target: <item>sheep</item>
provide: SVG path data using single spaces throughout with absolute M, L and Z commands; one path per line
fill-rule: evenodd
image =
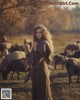
M 4 59 L 6 55 L 10 54 L 9 53 L 8 49 L 4 49 L 2 52 L 2 59 Z
M 13 44 L 9 50 L 10 54 L 11 53 L 15 51 L 24 51 L 24 49 L 23 45 L 18 44 L 14 44 L 14 46 Z
M 73 56 L 75 58 L 80 58 L 80 50 L 76 52 L 75 52 Z
M 25 51 L 25 48 L 30 48 L 28 47 L 29 45 L 31 49 L 32 45 L 32 43 L 30 42 L 26 42 L 28 41 L 24 42 L 24 44 L 17 44 L 17 43 L 11 46 L 11 48 L 9 48 L 9 52 L 11 53 L 15 51 Z
M 10 42 L 8 41 L 6 36 L 4 35 L 3 34 L 0 38 L 0 51 L 3 51 L 5 49 L 9 49 L 11 46 Z M 2 34 L 2 33 L 1 32 L 1 34 Z
M 74 51 L 79 50 L 79 46 L 78 45 L 73 43 L 74 44 L 71 44 L 67 45 L 64 51 L 66 52 L 66 50 L 69 50 Z
M 25 52 L 20 51 L 16 51 L 14 52 L 9 54 L 5 56 L 5 57 L 1 63 L 0 66 L 0 70 L 4 72 L 5 72 L 6 68 L 8 70 L 11 70 L 11 68 L 14 74 L 14 70 L 15 69 L 15 71 L 19 72 L 17 71 L 18 69 L 18 68 L 22 69 L 18 66 L 21 66 L 22 65 L 22 61 L 21 59 L 26 59 L 26 57 Z M 26 65 L 27 64 L 26 60 L 23 64 Z M 12 68 L 7 67 L 10 66 Z M 24 70 L 24 66 L 22 66 L 23 68 Z M 14 69 L 13 69 L 13 65 L 14 67 Z M 16 66 L 16 70 L 15 67 L 15 65 Z M 9 68 L 10 69 L 8 69 L 8 68 Z M 21 65 L 20 65 L 20 64 L 21 64 Z
M 3 34 L 1 31 L 0 36 L 0 43 L 3 42 L 4 42 L 8 41 L 6 36 L 4 35 Z
M 69 46 L 68 44 L 64 50 L 64 54 L 69 57 L 72 57 L 73 56 L 75 52 L 79 50 L 79 46 L 76 44 L 69 44 Z
M 1 58 L 3 58 L 3 53 L 7 48 L 7 50 L 11 48 L 11 44 L 8 42 L 2 42 L 1 44 L 0 42 L 0 46 Z
M 78 44 L 80 50 L 80 48 L 80 40 L 77 40 L 76 43 L 77 46 Z
M 26 69 L 28 68 L 26 67 L 24 62 L 27 60 L 23 58 L 24 59 L 21 59 L 15 60 L 10 63 L 5 70 L 1 71 L 1 72 L 3 79 L 3 80 L 7 80 L 8 74 L 12 71 L 13 71 L 11 79 L 13 79 L 13 76 L 14 72 L 17 72 L 18 75 L 17 80 L 21 79 L 19 77 L 19 72 L 25 72 L 30 71 Z
M 61 64 L 62 65 L 62 69 L 63 68 L 66 62 L 67 57 L 66 57 L 62 55 L 56 55 L 53 57 L 54 67 L 56 70 L 56 65 Z
M 5 57 L 0 65 L 0 69 L 2 73 L 3 79 L 7 79 L 7 76 L 9 74 L 10 71 L 13 71 L 13 73 L 16 71 L 17 71 L 18 74 L 18 79 L 19 79 L 19 71 L 25 72 L 26 69 L 25 66 L 27 66 L 27 58 L 29 54 L 29 51 L 28 50 L 29 50 L 29 46 L 28 45 L 31 45 L 29 43 L 27 43 L 26 48 L 27 48 L 26 52 L 25 51 L 15 51 L 5 56 Z M 26 55 L 26 54 L 28 54 Z M 25 62 L 24 61 L 25 60 Z M 13 74 L 12 75 L 13 76 Z M 27 53 L 26 52 L 27 52 Z
M 69 58 L 66 62 L 66 66 L 67 72 L 69 75 L 69 86 L 72 81 L 71 78 L 72 75 L 77 75 L 78 77 L 77 78 L 77 82 L 79 82 L 80 69 L 80 59 L 76 58 Z

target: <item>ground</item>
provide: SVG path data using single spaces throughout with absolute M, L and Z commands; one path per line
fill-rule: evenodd
M 61 66 L 59 66 L 58 65 L 57 70 L 52 70 L 52 79 L 53 83 L 51 83 L 51 87 L 54 100 L 79 100 L 80 98 L 80 83 L 76 83 L 76 78 L 78 77 L 74 76 L 72 78 L 73 82 L 69 87 L 68 80 L 68 75 L 65 68 L 63 70 Z M 15 72 L 14 79 L 12 80 L 10 80 L 10 75 L 12 74 L 9 74 L 8 79 L 7 81 L 0 80 L 0 88 L 4 88 L 8 87 L 12 88 L 13 92 L 12 100 L 31 100 L 32 96 L 31 91 L 31 85 L 32 83 L 30 79 L 27 83 L 24 83 L 24 78 L 26 74 L 27 73 L 20 73 L 20 80 L 17 81 L 16 74 Z M 70 43 L 73 43 L 80 39 L 80 34 L 75 33 L 75 34 L 72 33 L 68 34 L 70 33 L 66 34 L 65 33 L 63 34 L 57 34 L 55 35 L 54 33 L 53 37 L 55 52 L 54 54 L 58 54 L 64 51 L 65 46 Z M 23 43 L 23 40 L 26 38 L 30 39 L 31 40 L 32 40 L 32 36 L 23 36 L 19 37 L 8 37 L 10 42 L 13 44 L 16 43 Z

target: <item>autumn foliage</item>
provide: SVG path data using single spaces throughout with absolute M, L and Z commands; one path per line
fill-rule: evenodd
M 49 3 L 48 5 L 48 0 L 44 0 L 44 3 L 43 0 L 1 0 L 0 3 L 0 33 L 2 32 L 7 35 L 12 35 L 25 34 L 32 33 L 32 31 L 35 25 L 40 24 L 42 24 L 49 28 L 52 33 L 56 30 L 58 31 L 59 30 L 72 30 L 76 29 L 74 30 L 80 29 L 79 14 L 79 12 L 80 8 L 78 7 L 75 8 L 71 10 L 69 10 L 66 8 L 62 9 L 59 7 L 50 5 Z

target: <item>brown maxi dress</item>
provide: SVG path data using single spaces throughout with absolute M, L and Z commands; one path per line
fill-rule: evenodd
M 36 51 L 33 50 L 32 56 L 33 54 L 32 58 L 32 62 L 30 63 L 33 63 L 32 68 L 33 71 L 32 76 L 32 100 L 53 100 L 52 97 L 50 85 L 49 72 L 48 66 L 49 64 L 49 59 L 50 49 L 47 42 L 43 39 L 39 39 L 41 40 L 35 41 L 37 42 Z

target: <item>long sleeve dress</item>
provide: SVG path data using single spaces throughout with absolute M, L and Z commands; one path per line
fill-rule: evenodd
M 49 73 L 48 64 L 49 66 L 49 61 L 50 49 L 47 42 L 45 40 L 41 39 L 35 42 L 37 42 L 36 50 L 33 50 L 32 56 L 33 54 L 32 58 L 32 62 L 31 60 L 32 66 L 32 71 L 33 69 L 32 78 L 32 100 L 53 100 L 52 97 L 50 85 Z

